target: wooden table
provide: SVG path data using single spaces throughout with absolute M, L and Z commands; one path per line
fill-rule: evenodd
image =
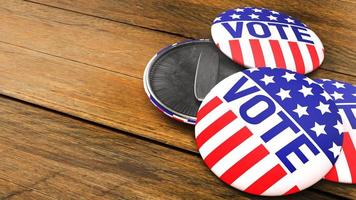
M 204 165 L 196 150 L 193 127 L 176 122 L 163 115 L 149 102 L 143 89 L 142 76 L 146 63 L 160 48 L 188 38 L 205 38 L 210 36 L 210 23 L 216 15 L 226 9 L 241 6 L 261 6 L 285 12 L 304 21 L 321 37 L 326 49 L 326 58 L 321 68 L 310 76 L 317 78 L 331 78 L 356 84 L 356 32 L 356 2 L 351 0 L 311 1 L 284 1 L 270 0 L 263 2 L 251 0 L 234 1 L 216 0 L 141 0 L 35 0 L 29 1 L 7 0 L 0 3 L 0 194 L 0 199 L 202 199 L 265 199 L 240 192 L 222 183 Z M 356 186 L 321 181 L 313 187 L 295 195 L 287 196 L 291 199 L 356 199 Z

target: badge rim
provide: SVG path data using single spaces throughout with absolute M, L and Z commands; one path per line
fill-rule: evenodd
M 350 83 L 333 79 L 332 79 L 318 78 L 320 79 L 315 79 L 315 83 L 316 82 L 319 84 L 323 84 L 328 81 L 338 82 L 339 83 L 348 84 L 352 86 L 356 89 L 356 86 Z M 356 184 L 356 181 L 352 182 L 354 181 L 349 182 L 337 180 L 330 179 L 325 176 L 324 175 L 323 179 L 332 182 L 337 183 L 348 184 L 353 185 L 351 184 Z M 333 168 L 326 174 L 327 176 L 336 165 L 339 159 L 341 159 L 341 158 L 339 155 L 339 158 L 338 158 L 333 166 Z M 344 132 L 343 134 L 349 134 L 351 138 L 351 132 L 350 134 L 347 130 L 346 133 Z M 343 145 L 342 148 L 342 152 L 339 154 L 343 153 Z M 325 89 L 324 90 L 329 94 Z M 323 87 L 322 85 L 321 87 Z
M 233 9 L 228 9 L 218 14 L 211 23 L 210 28 L 211 39 L 214 43 L 220 50 L 223 54 L 234 62 L 246 68 L 247 69 L 251 69 L 258 68 L 260 67 L 245 65 L 245 64 L 238 61 L 233 60 L 228 54 L 221 50 L 215 41 L 213 36 L 214 34 L 214 32 L 212 28 L 216 23 L 213 21 L 216 19 L 220 16 L 229 11 L 237 9 L 253 8 L 262 9 L 266 9 L 272 11 L 276 11 L 271 9 L 263 7 L 252 7 L 247 6 L 243 7 L 237 7 Z M 322 50 L 322 58 L 319 62 L 321 63 L 316 67 L 314 68 L 312 65 L 312 70 L 309 71 L 305 70 L 305 72 L 299 74 L 305 75 L 309 74 L 315 71 L 321 67 L 325 60 L 325 53 L 326 51 L 323 43 L 317 33 L 311 29 L 308 25 L 304 24 L 303 22 L 298 19 L 283 12 L 279 12 L 278 10 L 278 12 L 286 15 L 300 22 L 308 29 L 315 34 L 315 35 L 320 42 Z M 283 69 L 282 67 L 272 66 L 273 67 L 268 66 L 264 66 L 264 67 L 273 68 L 278 68 Z M 286 68 L 287 69 L 297 73 L 299 73 L 299 72 Z M 242 46 L 241 50 L 243 48 Z
M 235 189 L 237 189 L 243 192 L 245 192 L 249 194 L 260 196 L 284 196 L 300 192 L 310 187 L 316 183 L 321 180 L 323 180 L 323 178 L 332 168 L 336 162 L 333 164 L 331 161 L 331 165 L 330 169 L 325 172 L 324 176 L 322 176 L 317 180 L 313 181 L 314 183 L 309 185 L 309 186 L 302 188 L 301 187 L 299 191 L 287 192 L 289 193 L 270 195 L 272 194 L 260 194 L 252 193 L 241 190 L 236 187 L 231 185 L 232 184 L 225 183 L 227 184 Z M 275 69 L 282 70 L 283 70 L 287 72 L 298 74 L 302 76 L 306 77 L 312 80 L 314 80 L 304 74 L 300 74 L 296 72 L 287 69 L 283 69 L 277 68 Z M 209 166 L 205 161 L 206 160 L 202 158 L 204 163 L 213 174 L 222 181 L 223 181 L 212 169 L 214 168 Z M 247 69 L 236 73 L 229 76 L 233 76 L 237 74 L 238 73 L 244 73 L 244 71 L 251 70 L 260 70 L 256 68 L 252 68 L 254 69 Z M 196 128 L 194 138 L 196 145 L 197 143 L 197 137 Z M 204 101 L 203 101 L 198 111 L 199 112 L 204 105 Z M 220 83 L 215 86 L 214 87 L 210 92 L 210 93 L 215 89 L 216 91 L 216 88 L 222 81 Z M 199 149 L 198 150 L 201 157 L 202 155 Z M 325 91 L 325 90 L 323 87 L 319 86 L 320 87 Z M 198 117 L 198 125 L 200 119 Z M 338 157 L 340 155 L 341 151 L 341 149 L 339 153 Z M 210 98 L 208 93 L 207 98 Z M 334 100 L 333 103 L 334 104 L 335 104 Z M 228 76 L 226 79 L 229 78 Z M 343 141 L 343 136 L 342 139 Z
M 150 70 L 155 62 L 156 61 L 163 55 L 173 49 L 180 46 L 195 43 L 210 43 L 213 41 L 209 39 L 199 39 L 197 40 L 186 40 L 170 45 L 159 50 L 150 60 L 147 64 L 144 71 L 143 77 L 143 81 L 144 89 L 148 97 L 153 105 L 166 115 L 175 120 L 181 122 L 192 125 L 196 125 L 196 117 L 191 116 L 180 113 L 171 109 L 162 103 L 155 95 L 150 86 L 149 80 L 148 78 Z

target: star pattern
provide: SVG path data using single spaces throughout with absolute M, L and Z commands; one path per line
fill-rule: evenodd
M 294 23 L 294 20 L 289 18 L 286 18 L 286 21 L 290 23 Z
M 275 94 L 279 96 L 280 96 L 282 100 L 286 99 L 287 98 L 291 98 L 290 94 L 290 90 L 285 90 L 281 88 L 279 93 Z
M 281 77 L 285 78 L 287 81 L 288 82 L 289 82 L 293 80 L 297 80 L 296 79 L 293 73 L 288 73 L 287 71 L 286 74 Z
M 340 134 L 342 134 L 344 131 L 344 127 L 340 121 L 337 121 L 337 124 L 333 126 L 333 127 L 337 129 Z
M 333 144 L 331 148 L 329 148 L 329 152 L 330 150 L 333 154 L 334 158 L 338 157 L 338 155 L 339 155 L 341 150 L 341 146 L 339 146 L 334 143 Z
M 322 87 L 323 87 L 323 83 L 320 83 L 316 82 L 316 84 L 317 84 Z
M 321 102 L 320 101 L 319 106 L 315 107 L 319 110 L 320 110 L 321 114 L 324 115 L 326 113 L 331 113 L 330 108 L 329 110 L 329 105 L 325 104 Z
M 214 22 L 217 22 L 221 20 L 221 17 L 216 17 L 214 20 Z
M 324 92 L 320 95 L 323 96 L 325 99 L 325 101 L 332 100 L 331 96 L 325 91 L 322 91 Z
M 341 136 L 348 133 L 353 134 L 356 129 L 352 125 L 355 121 L 356 117 L 355 113 L 350 110 L 355 109 L 356 103 L 356 90 L 356 86 L 351 84 L 339 81 L 327 79 L 319 79 L 314 81 L 318 83 L 323 87 L 325 91 L 321 94 L 327 102 L 333 100 L 342 118 L 335 123 L 333 123 L 333 127 L 339 134 Z M 335 159 L 339 155 L 342 145 L 342 144 L 333 142 L 329 147 L 328 151 L 332 153 L 332 154 Z M 330 124 L 330 122 L 326 121 L 326 125 Z M 328 134 L 330 132 L 326 131 Z M 329 108 L 331 109 L 331 105 Z M 328 95 L 325 94 L 330 94 Z
M 262 81 L 266 84 L 264 85 L 267 85 L 271 83 L 275 83 L 273 79 L 275 77 L 271 76 L 265 75 L 263 79 L 260 80 Z
M 306 96 L 310 95 L 312 96 L 313 95 L 312 90 L 313 89 L 305 86 L 303 86 L 301 87 L 303 88 L 298 91 L 303 94 L 304 97 L 308 97 Z
M 249 76 L 265 91 L 269 94 L 280 107 L 292 118 L 295 123 L 299 124 L 303 130 L 320 148 L 332 163 L 336 162 L 333 152 L 328 149 L 332 149 L 333 142 L 334 144 L 340 146 L 342 145 L 342 123 L 340 115 L 338 115 L 338 110 L 332 98 L 329 94 L 332 94 L 323 89 L 320 82 L 307 78 L 303 75 L 286 70 L 266 68 L 260 68 L 252 72 L 249 70 L 245 70 L 244 73 Z M 345 83 L 345 88 L 338 88 L 330 82 L 330 88 L 337 89 L 340 94 L 343 94 L 340 90 L 350 87 Z M 344 94 L 343 98 L 351 96 L 354 98 L 352 94 L 356 93 L 356 90 L 348 95 Z
M 272 21 L 277 21 L 277 17 L 275 16 L 269 15 L 270 16 L 266 16 Z
M 252 9 L 254 12 L 258 12 L 261 13 L 262 11 L 262 9 L 259 9 L 256 8 Z
M 345 84 L 339 83 L 340 82 L 336 82 L 331 85 L 333 85 L 337 88 L 345 88 Z
M 335 128 L 342 137 L 343 133 L 354 133 L 355 129 L 353 129 L 351 124 L 355 122 L 355 114 L 352 112 L 347 113 L 347 110 L 351 110 L 355 107 L 356 103 L 356 90 L 356 86 L 346 83 L 338 81 L 327 79 L 320 79 L 315 81 L 320 83 L 328 94 L 331 96 L 335 103 L 340 112 L 340 114 L 343 113 L 343 117 L 342 121 L 338 120 L 336 124 L 332 127 Z M 332 154 L 335 159 L 339 154 L 341 149 L 341 144 L 333 143 L 331 147 L 328 149 Z M 322 95 L 325 96 L 327 95 Z
M 307 77 L 303 79 L 310 85 L 313 84 L 316 84 L 316 82 L 311 79 Z
M 234 14 L 233 14 L 229 16 L 233 19 L 240 19 L 240 15 Z
M 339 93 L 335 91 L 333 92 L 335 93 L 329 94 L 335 99 L 333 100 L 337 100 L 341 99 L 342 101 L 343 97 L 343 94 Z
M 325 129 L 325 125 L 318 124 L 316 121 L 315 124 L 313 128 L 310 129 L 315 132 L 317 137 L 318 137 L 322 134 L 326 134 Z
M 248 68 L 250 69 L 246 69 L 249 70 L 251 72 L 258 71 L 260 69 L 256 68 Z
M 295 26 L 306 27 L 308 27 L 306 25 L 295 19 L 285 14 L 281 13 L 271 10 L 263 8 L 244 7 L 246 8 L 238 8 L 230 10 L 224 12 L 219 15 L 220 18 L 216 18 L 213 23 L 217 23 L 231 21 L 257 21 L 272 22 L 276 22 L 284 24 L 290 24 Z
M 251 19 L 259 19 L 259 16 L 254 14 L 250 14 L 252 15 L 249 15 Z
M 356 86 L 353 85 L 348 83 L 333 80 L 327 79 L 320 79 L 315 81 L 323 85 L 323 87 L 328 94 L 332 97 L 336 104 L 340 103 L 344 103 L 356 105 Z
M 304 115 L 308 116 L 309 115 L 307 111 L 307 106 L 304 107 L 298 104 L 297 103 L 297 108 L 293 110 L 293 111 L 297 113 L 299 118 L 300 118 Z

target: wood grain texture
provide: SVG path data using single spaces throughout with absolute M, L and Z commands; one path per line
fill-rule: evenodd
M 354 13 L 356 9 L 356 1 L 346 1 L 330 0 L 321 2 L 317 0 L 307 1 L 300 0 L 294 1 L 289 1 L 267 0 L 262 1 L 256 0 L 244 0 L 240 1 L 228 0 L 173 0 L 165 1 L 149 0 L 145 1 L 135 0 L 90 0 L 90 4 L 85 0 L 79 0 L 75 1 L 67 0 L 31 0 L 31 1 L 101 17 L 108 19 L 144 27 L 175 33 L 183 36 L 197 38 L 210 38 L 210 25 L 216 15 L 228 9 L 246 6 L 251 6 L 264 7 L 286 13 L 301 20 L 309 26 L 316 32 L 323 42 L 326 50 L 326 58 L 321 68 L 323 68 L 343 73 L 348 72 L 348 74 L 356 76 L 356 63 L 355 59 L 356 55 L 356 17 Z
M 26 48 L 85 64 L 95 67 L 117 72 L 142 79 L 143 70 L 146 64 L 160 49 L 176 42 L 184 40 L 184 38 L 123 24 L 96 18 L 39 5 L 18 0 L 11 0 L 0 3 L 0 17 L 3 25 L 0 28 L 0 41 L 20 46 Z
M 0 93 L 40 105 L 109 126 L 171 145 L 191 151 L 196 152 L 196 146 L 194 142 L 194 135 L 193 126 L 180 123 L 168 118 L 156 109 L 149 101 L 143 89 L 142 80 L 101 69 L 93 67 L 25 49 L 11 45 L 0 43 L 0 72 L 2 75 L 0 81 Z M 318 70 L 312 77 L 336 78 L 353 83 L 356 82 L 352 77 L 341 75 L 326 71 Z
M 143 88 L 142 80 L 101 69 L 95 68 L 82 64 L 13 46 L 0 43 L 0 72 L 2 75 L 0 81 L 0 93 L 21 99 L 86 119 L 97 122 L 122 130 L 175 146 L 193 151 L 195 150 L 195 145 L 193 142 L 193 137 L 194 131 L 192 126 L 176 122 L 168 118 L 160 112 L 151 104 L 146 95 Z
M 123 25 L 96 18 L 36 4 L 13 0 L 0 4 L 0 15 L 3 19 L 3 24 L 0 28 L 1 53 L 0 58 L 2 76 L 0 80 L 0 92 L 4 94 L 34 103 L 135 134 L 191 151 L 196 152 L 193 136 L 193 127 L 179 123 L 164 116 L 149 102 L 144 92 L 141 78 L 147 61 L 156 52 L 146 43 L 136 49 L 132 49 L 139 39 L 138 35 L 145 35 L 163 44 L 174 41 L 177 37 L 140 28 Z M 354 77 L 339 74 L 319 69 L 312 77 L 331 78 L 356 83 Z M 119 50 L 109 56 L 97 57 L 95 52 L 108 52 L 112 50 L 111 45 L 103 45 L 112 43 Z M 97 66 L 86 63 L 96 62 Z M 96 35 L 101 40 L 94 40 Z M 149 51 L 142 50 L 146 46 Z M 124 42 L 119 39 L 125 37 Z M 126 64 L 125 60 L 133 64 Z M 92 46 L 90 48 L 84 47 L 88 45 Z M 31 27 L 33 31 L 27 31 Z
M 117 132 L 84 123 L 74 119 L 11 100 L 0 97 L 0 146 L 2 150 L 0 154 L 0 187 L 0 199 L 10 196 L 14 199 L 45 197 L 49 199 L 175 199 L 255 199 L 257 198 L 246 194 L 227 186 L 216 178 L 204 165 L 198 155 L 192 155 L 174 150 Z M 333 199 L 333 197 L 307 190 L 298 194 L 289 196 L 290 199 Z
M 141 77 L 145 66 L 150 57 L 160 48 L 185 38 L 142 28 L 135 27 L 106 20 L 36 4 L 13 0 L 4 2 L 0 6 L 0 15 L 2 22 L 0 29 L 0 93 L 111 127 L 133 134 L 190 151 L 197 152 L 193 139 L 193 127 L 179 123 L 169 119 L 155 109 L 148 100 L 143 90 Z M 11 182 L 30 189 L 33 180 L 40 181 L 39 188 L 36 192 L 50 193 L 68 191 L 65 197 L 74 199 L 84 192 L 89 194 L 82 198 L 92 198 L 101 193 L 101 188 L 96 186 L 97 168 L 90 168 L 75 175 L 76 168 L 69 173 L 62 172 L 62 168 L 54 168 L 60 163 L 67 165 L 92 165 L 97 166 L 96 160 L 88 159 L 98 154 L 109 160 L 112 152 L 103 150 L 92 154 L 79 164 L 72 159 L 77 157 L 76 150 L 84 154 L 84 150 L 74 148 L 67 152 L 61 152 L 67 156 L 61 158 L 58 152 L 53 157 L 48 150 L 53 146 L 61 153 L 59 144 L 66 143 L 76 146 L 82 142 L 82 136 L 77 140 L 67 139 L 61 135 L 54 144 L 43 138 L 43 147 L 36 155 L 32 155 L 25 151 L 23 146 L 30 145 L 34 137 L 27 138 L 27 143 L 17 140 L 7 140 L 2 144 L 10 150 L 4 156 L 10 164 L 0 165 L 0 171 L 6 171 L 13 165 L 22 170 L 24 174 L 16 176 L 21 171 L 14 171 L 10 178 L 7 173 L 3 173 Z M 127 196 L 137 196 L 142 197 L 147 193 L 152 195 L 157 188 L 151 190 L 142 186 L 126 184 L 125 173 L 121 178 L 125 180 L 120 182 L 119 178 L 109 183 L 103 182 L 109 191 L 108 198 L 117 198 L 119 188 L 130 191 Z M 356 84 L 354 77 L 323 70 L 319 70 L 311 75 L 315 78 L 321 77 L 341 80 Z M 340 194 L 350 198 L 354 197 L 355 187 L 346 189 L 338 185 L 332 186 L 328 185 L 320 185 L 321 190 L 335 194 Z M 47 121 L 38 120 L 37 124 L 30 120 L 32 129 L 37 131 L 52 130 Z M 168 150 L 166 159 L 171 159 L 182 156 L 173 150 Z M 144 154 L 145 150 L 141 149 L 143 156 L 155 158 L 156 154 Z M 201 176 L 203 182 L 207 179 L 202 176 L 208 176 L 209 172 L 204 171 Z M 116 180 L 124 185 L 111 188 Z M 170 194 L 175 188 L 171 185 L 166 192 Z M 53 175 L 50 182 L 40 180 Z M 118 166 L 114 164 L 109 170 L 116 171 Z M 341 191 L 335 192 L 329 189 L 334 186 Z M 194 170 L 203 168 L 201 161 L 197 166 Z M 185 172 L 177 170 L 177 165 L 175 173 L 180 174 Z M 20 132 L 23 123 L 15 130 Z M 52 119 L 60 124 L 62 120 Z M 181 164 L 186 162 L 183 155 Z M 43 163 L 47 164 L 51 167 L 45 168 Z M 215 190 L 213 182 L 210 190 Z M 5 115 L 11 119 L 14 115 Z M 7 130 L 12 125 L 4 126 Z M 19 123 L 12 122 L 13 127 Z M 12 176 L 17 177 L 14 183 Z M 88 149 L 94 148 L 87 144 Z M 136 166 L 136 172 L 141 169 Z M 97 142 L 102 139 L 99 135 Z M 133 180 L 140 180 L 138 176 Z M 222 191 L 228 190 L 225 186 Z M 144 191 L 140 193 L 137 188 Z M 102 179 L 109 178 L 105 175 Z M 55 160 L 54 165 L 51 160 Z
M 193 141 L 193 127 L 179 123 L 169 119 L 154 108 L 146 98 L 142 88 L 141 80 L 96 68 L 88 67 L 86 65 L 74 62 L 6 44 L 0 44 L 0 62 L 2 65 L 0 72 L 2 75 L 0 81 L 0 89 L 1 93 L 31 102 L 40 105 L 104 124 L 119 129 L 125 130 L 131 133 L 135 134 L 191 151 L 195 151 L 195 145 Z M 347 196 L 353 195 L 356 188 L 352 187 L 347 189 L 336 185 L 332 187 L 338 188 Z M 338 75 L 331 72 L 324 73 L 321 69 L 314 76 L 318 77 L 320 76 L 330 78 Z M 48 122 L 38 124 L 30 122 L 39 129 Z M 320 189 L 330 193 L 339 194 L 331 190 L 320 187 Z M 341 79 L 350 81 L 348 76 L 337 76 Z M 27 155 L 18 155 L 18 159 L 27 158 Z M 141 108 L 139 113 L 135 108 Z M 37 162 L 35 157 L 32 161 Z M 13 143 L 13 141 L 8 141 L 8 143 Z
M 91 35 L 86 36 L 83 43 L 91 43 L 87 39 L 101 34 L 100 30 L 108 29 L 109 35 L 102 34 L 101 43 L 112 43 L 110 35 L 114 35 L 120 32 L 124 32 L 128 35 L 148 35 L 158 41 L 174 40 L 176 37 L 147 30 L 123 25 L 112 30 L 104 25 L 111 22 L 44 6 L 16 1 L 12 1 L 2 4 L 4 13 L 3 28 L 0 27 L 0 38 L 6 41 L 0 44 L 0 61 L 1 65 L 0 92 L 4 94 L 99 123 L 181 148 L 196 152 L 196 148 L 193 139 L 193 127 L 179 123 L 169 119 L 155 109 L 148 100 L 143 90 L 142 80 L 134 77 L 141 77 L 147 60 L 142 58 L 151 56 L 145 54 L 155 54 L 151 48 L 152 53 L 141 51 L 132 51 L 129 57 L 123 52 L 118 52 L 113 59 L 122 60 L 129 60 L 134 64 L 126 65 L 118 62 L 116 68 L 108 68 L 105 64 L 98 67 L 85 64 L 81 61 L 62 58 L 64 53 L 72 54 L 68 49 L 80 48 L 80 45 L 70 45 L 79 40 L 77 36 L 91 32 L 84 28 L 81 33 L 79 27 L 76 34 L 70 31 L 73 25 L 65 24 L 56 20 L 65 19 L 77 20 L 68 24 L 86 23 L 84 27 L 99 25 L 93 29 Z M 319 70 L 311 76 L 316 77 L 331 78 L 356 83 L 354 77 L 339 74 L 323 70 Z M 46 38 L 56 33 L 60 33 L 55 37 L 66 37 L 67 40 L 55 38 L 36 40 L 35 34 L 46 32 L 41 38 Z M 29 35 L 18 33 L 27 29 L 22 27 L 29 27 L 40 29 L 31 35 L 31 30 Z M 102 62 L 111 63 L 111 55 L 101 59 L 97 58 L 97 63 Z M 126 37 L 127 43 L 132 44 L 137 43 L 136 38 Z M 21 10 L 23 16 L 19 18 L 8 17 Z M 93 51 L 103 52 L 110 51 L 109 45 L 102 49 Z M 150 44 L 146 44 L 139 49 L 149 49 Z M 41 51 L 47 51 L 56 55 L 50 55 Z M 16 33 L 12 35 L 9 29 Z M 76 54 L 79 60 L 81 55 Z M 118 48 L 121 43 L 117 41 Z M 114 24 L 109 25 L 113 29 Z M 68 35 L 63 31 L 69 31 Z M 130 44 L 126 48 L 131 49 Z M 8 34 L 3 34 L 6 30 Z
M 355 199 L 356 197 L 356 192 L 355 185 L 349 184 L 345 184 L 337 183 L 326 181 L 320 181 L 320 182 L 314 185 L 313 188 L 316 188 L 329 193 L 336 194 L 343 197 L 351 199 Z

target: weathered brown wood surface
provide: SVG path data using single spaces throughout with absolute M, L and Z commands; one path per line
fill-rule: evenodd
M 0 97 L 0 186 L 0 198 L 12 197 L 25 198 L 31 196 L 35 199 L 41 198 L 50 199 L 97 199 L 101 198 L 110 199 L 178 199 L 182 198 L 187 199 L 191 198 L 198 199 L 253 199 L 254 197 L 228 187 L 216 178 L 204 165 L 201 159 L 197 156 L 172 149 L 147 141 L 126 135 L 119 131 L 115 131 L 83 122 L 9 99 Z M 299 194 L 291 196 L 292 199 L 303 199 L 314 198 L 332 199 L 334 196 L 328 196 L 309 189 Z
M 302 0 L 290 1 L 268 0 L 263 1 L 257 0 L 173 0 L 163 1 L 147 0 L 143 1 L 139 0 L 90 0 L 89 4 L 87 0 L 31 0 L 31 1 L 88 14 L 89 15 L 98 16 L 107 19 L 177 34 L 187 37 L 198 38 L 210 38 L 210 24 L 217 14 L 229 9 L 241 6 L 254 6 L 265 7 L 287 13 L 292 16 L 298 18 L 309 26 L 319 35 L 325 46 L 327 56 L 322 67 L 326 69 L 343 73 L 347 72 L 352 75 L 356 76 L 356 61 L 353 59 L 356 55 L 356 31 L 356 16 L 354 13 L 356 9 L 356 1 L 348 0 L 330 0 L 326 1 L 312 0 L 306 1 Z
M 102 0 L 79 1 L 59 0 L 39 0 L 35 2 L 12 0 L 0 3 L 0 94 L 58 111 L 54 113 L 9 99 L 0 98 L 0 154 L 0 197 L 35 199 L 48 198 L 154 198 L 254 198 L 230 188 L 220 182 L 206 168 L 198 157 L 193 139 L 193 127 L 170 120 L 155 109 L 148 100 L 143 90 L 142 75 L 147 62 L 161 47 L 189 38 L 208 37 L 210 20 L 222 10 L 244 4 L 262 6 L 276 9 L 300 18 L 315 29 L 323 41 L 327 50 L 327 57 L 321 69 L 311 75 L 315 78 L 331 78 L 356 84 L 355 57 L 355 26 L 354 1 L 328 1 L 320 5 L 315 1 L 289 2 L 266 1 L 265 3 L 250 1 L 136 1 Z M 325 199 L 342 198 L 356 198 L 355 186 L 335 184 L 323 181 L 314 187 L 290 198 L 320 198 Z M 90 122 L 103 125 L 109 129 L 87 124 Z M 77 117 L 72 119 L 57 113 L 59 112 Z M 300 7 L 308 8 L 301 12 Z

